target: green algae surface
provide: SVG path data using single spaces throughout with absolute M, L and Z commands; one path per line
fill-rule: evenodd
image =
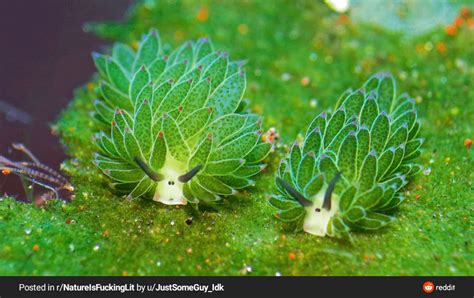
M 93 109 L 97 79 L 94 75 L 90 84 L 76 90 L 74 98 L 53 127 L 58 132 L 70 159 L 64 162 L 62 170 L 69 175 L 76 190 L 74 201 L 67 203 L 52 201 L 43 209 L 4 197 L 0 202 L 0 275 L 473 275 L 472 226 L 473 195 L 472 152 L 463 142 L 474 137 L 474 50 L 474 30 L 466 25 L 449 35 L 443 28 L 435 28 L 424 36 L 410 37 L 365 24 L 359 24 L 334 13 L 317 1 L 278 2 L 250 1 L 239 3 L 230 1 L 204 4 L 193 1 L 144 1 L 132 8 L 122 23 L 90 24 L 86 28 L 107 39 L 122 41 L 132 45 L 151 27 L 158 27 L 163 41 L 175 46 L 186 40 L 210 36 L 216 48 L 227 50 L 234 59 L 246 60 L 248 82 L 245 97 L 251 99 L 253 111 L 264 114 L 264 128 L 275 127 L 280 135 L 276 151 L 268 159 L 269 167 L 257 180 L 256 186 L 211 208 L 195 211 L 188 207 L 176 208 L 141 199 L 131 201 L 115 195 L 108 186 L 109 182 L 92 163 L 95 148 L 91 139 L 100 125 L 90 114 Z M 380 231 L 353 234 L 353 241 L 317 237 L 295 230 L 293 226 L 283 224 L 274 218 L 274 209 L 267 203 L 268 195 L 275 191 L 273 174 L 288 146 L 319 112 L 333 106 L 342 92 L 349 87 L 356 88 L 376 71 L 391 71 L 396 77 L 399 90 L 407 92 L 416 99 L 422 124 L 421 136 L 426 139 L 419 162 L 424 166 L 424 172 L 414 178 L 405 190 L 407 200 L 395 211 L 396 221 Z

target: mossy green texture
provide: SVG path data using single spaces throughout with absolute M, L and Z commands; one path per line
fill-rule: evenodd
M 102 36 L 132 44 L 151 27 L 159 28 L 163 40 L 177 45 L 188 39 L 210 36 L 217 48 L 226 48 L 234 59 L 247 59 L 248 87 L 245 96 L 252 99 L 251 108 L 264 116 L 264 127 L 275 126 L 281 136 L 279 144 L 290 144 L 318 113 L 335 105 L 334 100 L 348 87 L 361 85 L 371 74 L 383 70 L 391 71 L 397 79 L 398 86 L 415 98 L 423 128 L 420 136 L 426 139 L 419 161 L 427 169 L 409 184 L 404 192 L 406 199 L 396 212 L 397 221 L 379 231 L 355 233 L 353 242 L 315 236 L 295 231 L 293 226 L 283 224 L 273 217 L 274 211 L 267 202 L 268 194 L 275 191 L 273 180 L 279 162 L 288 147 L 282 146 L 268 159 L 269 167 L 256 181 L 255 187 L 217 206 L 218 211 L 208 210 L 192 213 L 190 209 L 165 206 L 143 199 L 130 201 L 113 194 L 107 185 L 108 181 L 93 164 L 93 135 L 98 129 L 98 123 L 90 115 L 95 97 L 93 88 L 81 87 L 55 126 L 71 158 L 63 166 L 76 188 L 76 199 L 70 203 L 52 202 L 45 210 L 5 198 L 0 203 L 0 274 L 5 275 L 123 275 L 291 275 L 473 275 L 472 228 L 473 193 L 472 154 L 462 142 L 473 137 L 474 92 L 473 87 L 473 31 L 464 26 L 453 36 L 446 34 L 442 28 L 436 28 L 429 34 L 411 39 L 370 26 L 355 24 L 330 12 L 324 5 L 316 1 L 279 2 L 253 1 L 238 3 L 230 1 L 197 5 L 195 1 L 145 2 L 135 7 L 125 23 L 96 26 Z

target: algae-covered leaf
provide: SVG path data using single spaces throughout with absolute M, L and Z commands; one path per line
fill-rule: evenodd
M 373 123 L 370 131 L 371 139 L 371 148 L 377 152 L 382 152 L 385 147 L 388 137 L 390 133 L 390 125 L 388 117 L 386 113 L 382 111 L 376 118 Z
M 328 123 L 324 136 L 324 147 L 326 148 L 331 143 L 333 139 L 339 132 L 344 125 L 346 119 L 346 115 L 344 110 L 345 109 L 341 108 L 333 114 Z
M 362 125 L 366 125 L 370 128 L 373 122 L 379 113 L 379 111 L 375 98 L 371 95 L 373 94 L 369 94 L 362 108 L 360 118 L 360 122 Z
M 246 160 L 242 159 L 226 159 L 224 160 L 208 162 L 206 168 L 205 167 L 205 172 L 210 174 L 217 175 L 228 175 L 234 173 L 240 168 L 242 167 Z
M 132 100 L 135 105 L 139 104 L 141 103 L 137 102 L 138 96 L 140 92 L 141 92 L 143 88 L 150 83 L 150 75 L 147 68 L 143 65 L 135 74 L 131 81 L 130 85 L 129 96 Z
M 294 200 L 287 199 L 285 196 L 279 195 L 272 195 L 269 199 L 269 203 L 274 207 L 281 210 L 287 210 L 297 208 L 301 208 L 300 204 Z
M 148 101 L 146 99 L 138 108 L 134 116 L 133 123 L 133 131 L 140 145 L 141 149 L 144 154 L 148 154 L 151 148 L 152 142 L 152 114 L 151 107 Z
M 102 97 L 111 107 L 115 108 L 119 108 L 128 110 L 132 110 L 133 108 L 133 104 L 127 95 L 121 92 L 117 89 L 108 83 L 104 81 L 101 81 L 100 86 L 101 93 Z
M 211 118 L 214 111 L 211 107 L 206 107 L 194 111 L 193 113 L 189 114 L 186 118 L 182 119 L 179 123 L 184 139 L 186 140 L 192 137 L 206 128 L 207 125 Z
M 160 132 L 156 137 L 153 143 L 152 149 L 150 153 L 149 162 L 150 160 L 150 166 L 155 170 L 161 169 L 164 165 L 166 159 L 167 151 L 163 132 Z
M 183 112 L 181 118 L 185 117 L 196 110 L 203 107 L 206 103 L 208 99 L 210 88 L 210 81 L 205 79 L 194 85 L 193 86 L 182 104 L 183 108 Z
M 198 179 L 199 183 L 200 184 L 206 189 L 212 193 L 218 194 L 221 195 L 232 195 L 235 191 L 230 187 L 218 179 L 208 175 L 199 175 Z
M 276 217 L 283 221 L 294 221 L 304 215 L 304 208 L 301 208 L 301 206 L 293 208 L 290 209 L 284 210 L 279 211 L 276 215 Z
M 112 56 L 127 72 L 131 72 L 135 56 L 135 54 L 133 50 L 127 45 L 122 43 L 117 43 L 113 46 L 112 51 Z
M 216 149 L 211 156 L 211 160 L 219 160 L 233 158 L 237 158 L 241 156 L 246 156 L 256 145 L 260 136 L 254 132 L 250 132 L 236 138 L 229 142 Z
M 175 120 L 171 116 L 164 114 L 162 122 L 162 128 L 164 133 L 164 137 L 169 151 L 172 156 L 178 160 L 182 160 L 188 158 L 190 151 L 185 141 L 181 131 L 178 126 Z
M 194 152 L 189 160 L 188 164 L 188 168 L 193 168 L 199 165 L 206 165 L 208 161 L 208 158 L 213 146 L 213 141 L 214 139 L 211 133 L 209 135 L 203 138 L 196 148 Z
M 172 87 L 171 89 L 166 95 L 158 108 L 159 111 L 168 113 L 179 108 L 182 102 L 185 98 L 191 86 L 191 82 L 186 81 L 178 84 Z
M 357 139 L 354 132 L 348 135 L 344 140 L 341 145 L 338 154 L 338 168 L 342 171 L 343 175 L 352 180 L 356 176 L 357 164 L 356 162 L 357 158 Z
M 143 65 L 147 66 L 151 64 L 158 56 L 161 50 L 160 39 L 157 30 L 151 29 L 150 31 L 141 42 L 133 63 L 133 71 L 135 72 Z
M 129 86 L 130 84 L 130 80 L 126 72 L 113 58 L 109 57 L 108 57 L 106 61 L 106 67 L 107 77 L 109 81 L 110 82 L 119 90 L 123 93 L 128 93 Z
M 307 135 L 303 144 L 303 153 L 306 153 L 311 151 L 316 152 L 318 152 L 320 148 L 322 139 L 321 132 L 319 127 L 316 127 Z
M 246 84 L 245 73 L 237 73 L 232 75 L 223 81 L 221 85 L 219 85 L 209 98 L 208 105 L 215 107 L 216 111 L 216 116 L 219 116 L 227 114 L 232 113 L 237 109 L 241 100 L 245 89 Z
M 313 175 L 313 171 L 315 167 L 315 161 L 316 163 L 314 152 L 310 152 L 305 155 L 302 158 L 298 166 L 296 180 L 298 185 L 303 188 L 311 179 Z
M 272 148 L 272 144 L 268 143 L 258 143 L 250 153 L 245 156 L 245 160 L 246 159 L 248 163 L 256 163 L 260 162 L 266 158 L 270 153 Z

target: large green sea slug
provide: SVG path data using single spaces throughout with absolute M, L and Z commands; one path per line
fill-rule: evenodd
M 111 180 L 115 190 L 132 198 L 147 197 L 159 202 L 170 205 L 214 201 L 219 200 L 253 184 L 252 177 L 262 171 L 265 166 L 262 161 L 269 153 L 272 145 L 261 140 L 261 120 L 259 116 L 244 111 L 242 99 L 246 84 L 245 74 L 240 64 L 229 59 L 227 53 L 214 50 L 210 40 L 202 38 L 195 42 L 187 42 L 169 53 L 163 50 L 157 30 L 151 30 L 140 43 L 137 52 L 122 43 L 114 44 L 111 55 L 94 54 L 94 60 L 100 76 L 100 98 L 95 105 L 98 118 L 105 124 L 104 130 L 96 135 L 95 139 L 100 149 L 95 159 L 96 164 Z
M 397 95 L 395 79 L 389 73 L 376 73 L 361 88 L 355 91 L 348 90 L 340 98 L 332 112 L 323 112 L 312 121 L 307 130 L 302 143 L 295 142 L 288 155 L 281 163 L 275 181 L 280 192 L 270 197 L 270 203 L 278 210 L 276 216 L 284 221 L 300 221 L 306 232 L 320 236 L 345 236 L 352 230 L 364 229 L 369 230 L 379 229 L 392 221 L 389 211 L 401 203 L 404 199 L 401 189 L 407 184 L 409 178 L 420 171 L 421 167 L 414 160 L 419 154 L 423 140 L 417 137 L 420 129 L 420 124 L 415 107 L 415 101 L 406 94 Z

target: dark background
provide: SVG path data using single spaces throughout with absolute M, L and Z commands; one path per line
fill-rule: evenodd
M 23 142 L 43 162 L 55 168 L 66 158 L 57 137 L 51 134 L 49 124 L 56 120 L 61 110 L 66 107 L 72 96 L 75 88 L 85 83 L 95 71 L 90 53 L 94 50 L 98 50 L 108 43 L 83 31 L 83 24 L 89 21 L 110 20 L 121 20 L 133 0 L 9 0 L 0 0 L 0 154 L 11 158 L 9 147 L 12 142 Z M 6 193 L 20 197 L 24 197 L 21 184 L 18 178 L 12 175 L 4 177 L 0 173 L 0 194 Z M 18 115 L 12 108 L 25 112 Z

